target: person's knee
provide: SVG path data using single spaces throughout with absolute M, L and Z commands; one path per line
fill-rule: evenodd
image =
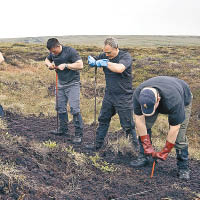
M 109 115 L 105 112 L 100 112 L 100 114 L 98 118 L 98 122 L 102 124 L 109 124 L 111 119 L 111 116 Z
M 80 108 L 78 107 L 70 107 L 70 111 L 72 115 L 79 115 L 80 113 Z
M 99 124 L 106 125 L 110 123 L 110 119 L 108 117 L 104 116 L 99 116 L 98 119 Z
M 175 145 L 175 149 L 180 150 L 184 149 L 188 147 L 188 143 L 187 142 L 183 143 L 177 143 L 176 141 Z
M 61 106 L 58 106 L 55 108 L 56 112 L 57 110 L 59 114 L 66 113 L 67 112 L 66 108 Z
M 123 129 L 126 130 L 130 130 L 135 128 L 135 124 L 133 120 L 133 111 L 131 110 L 119 110 L 118 113 L 120 119 L 120 123 Z

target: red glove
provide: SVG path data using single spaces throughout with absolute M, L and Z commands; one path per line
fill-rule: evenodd
M 171 151 L 175 144 L 169 143 L 171 142 L 166 141 L 166 145 L 165 146 L 162 150 L 161 152 L 154 152 L 152 155 L 153 158 L 157 158 L 164 161 L 166 160 L 168 155 Z
M 144 150 L 144 154 L 150 155 L 154 153 L 155 153 L 155 152 L 152 146 L 149 135 L 147 134 L 148 135 L 140 136 L 140 137 Z

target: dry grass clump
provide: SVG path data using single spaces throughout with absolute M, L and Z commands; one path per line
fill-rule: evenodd
M 120 154 L 124 155 L 128 153 L 130 153 L 134 155 L 137 153 L 133 147 L 133 145 L 131 141 L 131 138 L 127 137 L 127 138 L 124 136 L 120 136 L 122 137 L 117 138 L 117 140 L 108 140 L 108 142 L 107 146 L 115 155 Z

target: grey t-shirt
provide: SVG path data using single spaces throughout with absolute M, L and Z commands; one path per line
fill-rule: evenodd
M 156 111 L 159 113 L 164 114 L 168 114 L 168 120 L 170 125 L 174 126 L 180 124 L 184 121 L 185 117 L 185 114 L 184 107 L 190 104 L 191 100 L 191 92 L 189 87 L 187 83 L 184 81 L 177 78 L 166 76 L 159 76 L 147 80 L 138 86 L 134 92 L 133 98 L 134 108 L 134 113 L 137 115 L 142 115 L 141 107 L 139 103 L 139 97 L 141 90 L 145 87 L 152 87 L 156 89 L 157 89 L 161 98 L 159 105 Z
M 66 46 L 62 46 L 62 51 L 59 55 L 55 55 L 51 53 L 48 55 L 47 59 L 55 63 L 56 67 L 57 66 L 64 63 L 69 64 L 76 62 L 77 60 L 81 60 L 81 58 L 78 53 L 74 48 Z M 80 80 L 80 72 L 75 70 L 71 70 L 66 68 L 62 71 L 61 70 L 57 70 L 58 76 L 58 87 L 62 87 L 67 86 L 73 83 L 81 81 Z

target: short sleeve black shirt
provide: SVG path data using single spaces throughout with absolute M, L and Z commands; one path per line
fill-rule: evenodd
M 137 115 L 142 115 L 141 107 L 139 103 L 139 95 L 141 91 L 144 87 L 152 87 L 158 90 L 159 94 L 161 98 L 159 105 L 157 109 L 158 113 L 164 114 L 168 114 L 168 120 L 170 125 L 174 126 L 180 124 L 184 121 L 185 117 L 185 114 L 184 107 L 190 104 L 191 100 L 191 92 L 189 87 L 187 83 L 177 78 L 165 76 L 159 76 L 147 80 L 137 87 L 135 91 L 134 92 L 133 98 L 134 108 L 134 113 Z
M 129 95 L 133 93 L 132 88 L 132 60 L 133 60 L 130 54 L 127 52 L 120 50 L 119 51 L 118 55 L 114 58 L 109 60 L 109 62 L 118 63 L 123 64 L 125 67 L 126 68 L 123 73 L 116 73 L 111 71 L 107 68 L 105 68 L 103 69 L 105 74 L 106 84 L 106 91 L 114 95 Z M 97 60 L 102 59 L 110 59 L 104 54 L 106 53 L 103 53 L 98 56 Z

